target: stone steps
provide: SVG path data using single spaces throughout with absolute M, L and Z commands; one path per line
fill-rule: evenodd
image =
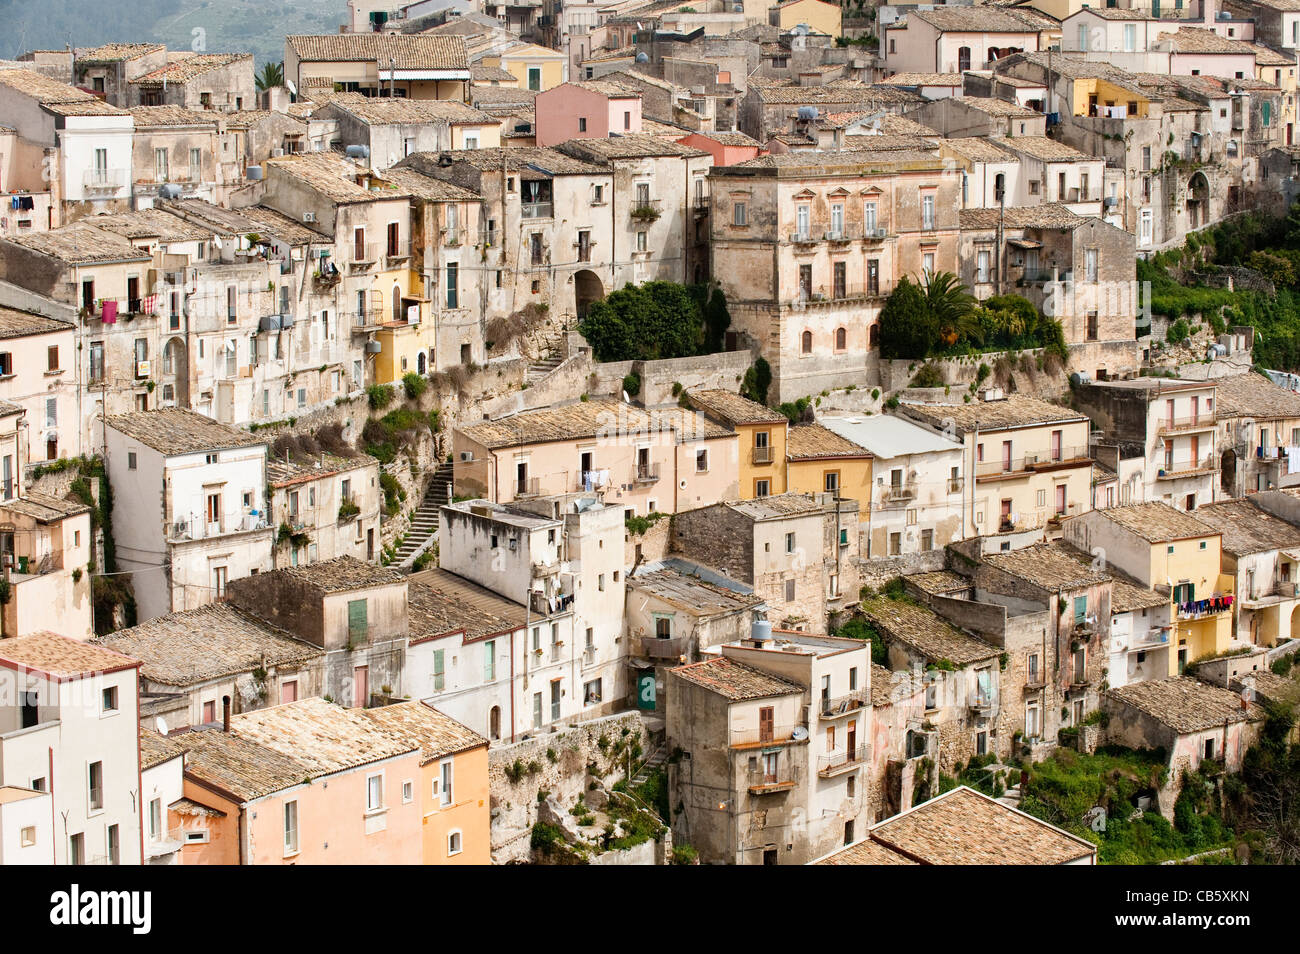
M 451 500 L 452 474 L 452 464 L 444 462 L 440 464 L 435 472 L 416 512 L 413 516 L 405 537 L 395 556 L 395 564 L 406 569 L 425 547 L 430 538 L 436 533 L 438 525 L 438 508 Z

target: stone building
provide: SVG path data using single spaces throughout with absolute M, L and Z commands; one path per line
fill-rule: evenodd
M 673 549 L 750 587 L 769 607 L 769 619 L 780 628 L 819 632 L 827 626 L 827 620 L 846 611 L 858 594 L 858 505 L 855 500 L 837 498 L 830 494 L 785 494 L 749 500 L 724 502 L 675 514 L 673 522 Z
M 313 114 L 313 119 L 337 122 L 337 142 L 344 146 L 363 145 L 368 148 L 371 167 L 378 171 L 386 170 L 403 158 L 414 153 L 500 147 L 500 119 L 458 101 L 368 97 L 358 93 L 343 93 L 331 98 L 324 106 Z
M 1089 457 L 1089 420 L 1083 414 L 1023 395 L 984 392 L 979 401 L 959 404 L 901 404 L 899 410 L 912 420 L 945 437 L 964 443 L 964 468 L 970 479 L 965 491 L 967 535 L 1021 531 L 1029 529 L 1057 530 L 1061 520 L 1091 507 L 1090 483 L 1092 463 Z
M 836 153 L 802 152 L 765 156 L 729 167 L 712 169 L 709 178 L 712 271 L 727 297 L 733 327 L 753 340 L 773 370 L 772 400 L 789 401 L 827 389 L 867 383 L 876 369 L 879 312 L 899 279 L 958 269 L 958 210 L 962 178 L 933 154 L 906 152 L 882 154 L 848 150 Z
M 1109 716 L 1105 737 L 1112 743 L 1139 749 L 1162 749 L 1168 753 L 1168 777 L 1157 793 L 1159 812 L 1172 823 L 1174 817 L 1174 805 L 1181 790 L 1184 773 L 1197 771 L 1205 762 L 1215 762 L 1228 772 L 1239 772 L 1247 749 L 1255 742 L 1264 715 L 1257 706 L 1247 703 L 1240 694 L 1187 677 L 1183 676 L 1143 682 L 1107 691 L 1102 698 L 1103 709 Z
M 82 449 L 78 412 L 80 392 L 76 370 L 76 310 L 66 305 L 43 297 L 25 295 L 12 285 L 0 290 L 0 399 L 24 408 L 29 456 L 35 460 L 52 460 L 64 456 L 79 456 Z M 22 307 L 11 307 L 4 302 L 5 297 Z M 29 461 L 21 460 L 14 463 L 21 465 Z
M 383 495 L 379 479 L 379 461 L 363 454 L 348 458 L 322 453 L 314 457 L 270 458 L 266 466 L 269 490 L 268 521 L 277 530 L 273 558 L 276 567 L 297 565 L 347 556 L 373 563 L 379 558 L 379 534 Z
M 1278 386 L 1263 374 L 1249 373 L 1214 378 L 1214 389 L 1217 406 L 1213 419 L 1217 425 L 1215 440 L 1219 473 L 1219 490 L 1224 496 L 1238 497 L 1257 492 L 1300 486 L 1300 472 L 1293 470 L 1289 448 L 1300 447 L 1300 394 Z
M 337 84 L 345 91 L 378 97 L 382 88 L 395 98 L 399 89 L 406 98 L 463 101 L 471 78 L 468 50 L 464 36 L 440 34 L 403 34 L 378 32 L 369 33 L 285 36 L 284 78 L 301 90 L 322 79 L 330 86 Z
M 94 639 L 95 643 L 140 660 L 140 687 L 142 704 L 150 709 L 165 709 L 168 731 L 220 723 L 224 698 L 229 697 L 234 714 L 325 694 L 324 650 L 229 604 L 217 603 L 199 608 L 170 614 Z
M 302 566 L 277 569 L 232 580 L 226 596 L 234 606 L 288 632 L 323 651 L 322 695 L 352 707 L 364 707 L 405 695 L 404 668 L 409 628 L 407 578 L 398 571 L 368 564 L 347 556 Z
M 253 55 L 248 53 L 167 53 L 167 63 L 126 81 L 127 106 L 181 106 L 189 109 L 233 112 L 255 108 L 257 92 L 254 78 Z
M 974 755 L 988 753 L 1008 743 L 992 736 L 1001 708 L 1000 648 L 952 626 L 927 607 L 908 601 L 874 598 L 863 602 L 863 611 L 868 621 L 886 642 L 890 671 L 909 673 L 924 684 L 923 723 L 915 728 L 938 734 L 933 751 L 920 739 L 909 740 L 903 754 L 911 756 L 914 746 L 923 746 L 940 773 L 953 774 L 956 763 L 965 763 Z
M 146 73 L 167 66 L 168 53 L 163 43 L 112 43 L 92 48 L 75 50 L 73 57 L 73 83 L 78 87 L 89 90 L 103 97 L 106 102 L 124 109 L 130 105 L 128 83 Z

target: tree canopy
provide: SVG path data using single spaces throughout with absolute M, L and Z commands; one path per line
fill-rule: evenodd
M 723 334 L 730 322 L 724 295 L 719 289 L 704 285 L 686 286 L 669 282 L 653 281 L 638 285 L 630 284 L 591 305 L 578 330 L 585 337 L 598 361 L 652 360 L 692 356 L 720 351 Z

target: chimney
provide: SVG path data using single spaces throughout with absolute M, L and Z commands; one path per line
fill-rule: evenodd
M 230 732 L 231 709 L 231 700 L 229 695 L 222 696 L 223 713 L 222 730 L 226 733 Z

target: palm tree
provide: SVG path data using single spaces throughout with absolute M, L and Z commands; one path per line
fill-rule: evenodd
M 925 306 L 945 345 L 950 346 L 963 337 L 977 341 L 982 333 L 979 323 L 975 316 L 978 303 L 974 296 L 968 293 L 955 274 L 949 272 L 929 273 L 925 276 L 924 291 Z
M 267 62 L 256 76 L 256 87 L 259 92 L 284 85 L 283 62 Z

